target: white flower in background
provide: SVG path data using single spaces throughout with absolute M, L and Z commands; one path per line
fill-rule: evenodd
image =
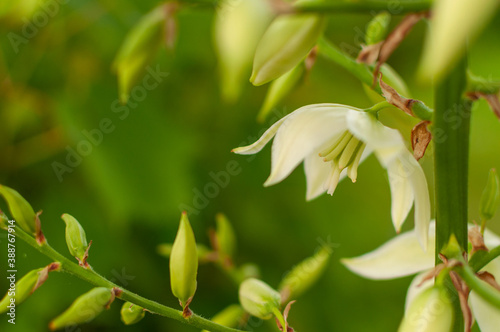
M 353 272 L 368 279 L 385 280 L 408 276 L 418 273 L 411 283 L 406 298 L 406 312 L 417 296 L 434 285 L 433 278 L 421 284 L 424 277 L 434 266 L 435 262 L 434 253 L 435 223 L 431 222 L 429 229 L 429 250 L 425 253 L 418 243 L 416 231 L 405 232 L 397 236 L 373 251 L 359 257 L 342 260 L 343 264 Z M 470 292 L 469 303 L 473 314 L 482 332 L 497 332 L 500 325 L 500 309 L 491 305 L 474 292 Z M 500 280 L 500 256 L 481 269 L 494 275 L 497 281 Z M 488 248 L 493 248 L 500 245 L 500 237 L 488 230 L 485 230 L 484 237 L 485 243 Z
M 373 115 L 353 107 L 337 104 L 315 104 L 302 107 L 279 120 L 266 131 L 258 141 L 251 145 L 234 149 L 233 152 L 240 154 L 256 154 L 275 136 L 272 148 L 272 162 L 271 173 L 264 185 L 269 186 L 283 181 L 303 160 L 307 182 L 307 200 L 313 199 L 325 192 L 333 194 L 339 181 L 346 175 L 356 182 L 358 164 L 373 151 L 382 165 L 388 170 L 392 201 L 392 219 L 395 227 L 398 232 L 415 201 L 415 224 L 420 243 L 425 248 L 427 243 L 428 227 L 430 220 L 430 200 L 425 175 L 419 164 L 407 149 L 401 136 L 397 130 L 383 126 Z

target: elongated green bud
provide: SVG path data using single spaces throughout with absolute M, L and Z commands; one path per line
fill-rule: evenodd
M 272 318 L 275 313 L 279 311 L 281 297 L 279 293 L 264 282 L 254 278 L 250 278 L 242 282 L 239 289 L 239 297 L 240 303 L 245 310 L 252 315 L 265 320 Z
M 30 204 L 15 190 L 6 186 L 0 185 L 0 193 L 4 198 L 8 205 L 11 215 L 16 222 L 19 227 L 25 231 L 32 234 L 36 232 L 35 220 L 36 216 L 34 211 Z
M 208 262 L 213 262 L 213 251 L 209 248 L 203 244 L 197 244 L 197 252 L 199 264 L 210 263 Z M 157 247 L 157 252 L 161 255 L 167 258 L 170 258 L 170 256 L 172 249 L 172 244 L 168 243 L 162 243 L 164 244 L 159 244 Z
M 305 71 L 305 67 L 303 63 L 300 63 L 282 76 L 273 81 L 270 86 L 267 93 L 262 107 L 260 111 L 257 119 L 259 122 L 263 122 L 271 111 L 280 103 L 281 103 L 284 98 L 291 93 L 296 86 L 300 83 Z
M 118 76 L 118 81 L 120 97 L 120 101 L 125 104 L 128 100 L 130 91 L 140 78 L 144 72 L 144 68 L 152 59 L 155 55 L 164 38 L 165 32 L 167 10 L 163 4 L 144 16 L 132 29 L 127 35 L 113 63 L 113 68 Z
M 486 186 L 482 194 L 480 205 L 480 215 L 483 220 L 488 220 L 492 219 L 498 208 L 500 201 L 500 192 L 499 179 L 495 169 L 491 169 L 488 178 Z
M 61 217 L 66 224 L 66 232 L 65 230 L 66 241 L 70 254 L 76 258 L 79 262 L 82 267 L 88 267 L 87 259 L 88 257 L 88 250 L 89 246 L 87 242 L 85 231 L 78 221 L 72 216 L 68 214 L 63 214 Z
M 391 15 L 387 12 L 384 11 L 375 16 L 369 23 L 366 30 L 366 34 L 365 41 L 367 45 L 376 44 L 385 39 L 388 31 L 389 26 L 391 19 Z
M 51 330 L 55 330 L 80 324 L 90 322 L 103 311 L 109 308 L 110 304 L 114 301 L 115 297 L 120 292 L 115 289 L 112 289 L 104 287 L 97 287 L 78 297 L 67 310 L 50 322 L 49 327 Z
M 325 24 L 325 20 L 322 15 L 310 14 L 288 14 L 277 17 L 271 24 L 258 44 L 253 65 L 253 72 L 250 81 L 256 86 L 262 85 L 283 75 L 299 64 L 304 59 L 314 46 L 323 31 Z M 298 3 L 308 1 L 308 0 L 296 2 Z
M 233 227 L 225 215 L 221 213 L 216 215 L 216 235 L 217 239 L 218 251 L 222 258 L 229 257 L 227 258 L 233 259 L 236 251 L 236 244 L 237 242 Z
M 223 98 L 228 102 L 234 102 L 240 95 L 244 83 L 248 83 L 248 77 L 257 45 L 259 41 L 273 17 L 272 9 L 267 0 L 242 0 L 240 1 L 222 1 L 222 5 L 218 9 L 214 27 L 214 34 L 215 46 L 217 53 L 219 70 L 221 78 L 221 90 Z
M 120 312 L 122 321 L 123 321 L 125 325 L 131 325 L 136 323 L 143 319 L 145 315 L 145 310 L 141 307 L 130 302 L 125 302 L 122 307 Z
M 292 298 L 296 298 L 306 291 L 317 281 L 324 271 L 327 265 L 331 252 L 329 248 L 323 248 L 313 256 L 305 260 L 293 268 L 283 279 L 279 287 L 280 292 L 282 296 L 282 302 L 287 302 L 288 299 Z
M 410 305 L 400 326 L 398 332 L 450 332 L 453 324 L 453 307 L 449 296 L 445 288 L 441 286 L 434 286 L 424 291 L 418 295 Z
M 0 314 L 14 310 L 15 314 L 15 307 L 22 303 L 37 289 L 47 280 L 49 272 L 58 270 L 60 267 L 60 263 L 52 263 L 45 267 L 33 270 L 28 273 L 16 282 L 15 281 L 15 275 L 11 275 L 7 274 L 7 279 L 9 282 L 9 288 L 6 295 L 4 297 L 0 302 Z
M 172 293 L 178 298 L 181 305 L 185 310 L 195 294 L 197 286 L 197 279 L 198 260 L 196 242 L 195 237 L 187 216 L 186 212 L 183 212 L 177 234 L 171 250 L 170 259 L 170 278 Z
M 213 317 L 211 320 L 216 323 L 228 327 L 233 328 L 237 328 L 242 319 L 245 312 L 240 305 L 233 304 L 227 307 Z M 204 330 L 201 332 L 208 332 L 210 331 Z
M 441 0 L 432 2 L 432 19 L 430 25 L 430 32 L 427 36 L 422 55 L 419 71 L 421 78 L 427 81 L 433 80 L 435 84 L 439 83 L 456 64 L 463 55 L 468 44 L 472 44 L 481 31 L 493 17 L 499 7 L 499 0 Z

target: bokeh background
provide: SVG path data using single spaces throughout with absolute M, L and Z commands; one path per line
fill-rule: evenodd
M 276 287 L 281 278 L 293 265 L 312 254 L 324 240 L 335 244 L 332 260 L 325 274 L 311 291 L 301 297 L 292 309 L 290 321 L 297 331 L 394 331 L 402 318 L 405 293 L 411 278 L 378 282 L 366 280 L 351 273 L 339 263 L 340 258 L 359 255 L 375 248 L 395 235 L 390 218 L 390 195 L 387 175 L 373 156 L 361 165 L 357 184 L 342 181 L 333 197 L 325 195 L 311 202 L 305 202 L 305 177 L 301 166 L 285 181 L 268 189 L 261 186 L 270 171 L 270 147 L 252 159 L 231 154 L 232 148 L 253 140 L 278 117 L 306 104 L 332 101 L 366 108 L 371 105 L 357 80 L 338 66 L 320 58 L 304 83 L 276 111 L 265 124 L 257 124 L 256 117 L 267 88 L 246 85 L 242 98 L 233 105 L 221 101 L 216 58 L 212 39 L 213 9 L 185 8 L 178 12 L 178 40 L 174 52 L 162 48 L 152 63 L 170 75 L 133 108 L 124 121 L 112 110 L 118 96 L 116 77 L 111 70 L 111 64 L 127 32 L 157 1 L 70 0 L 60 6 L 59 11 L 15 52 L 7 36 L 12 32 L 22 36 L 22 25 L 16 25 L 7 17 L 2 17 L 0 31 L 0 182 L 17 190 L 28 199 L 36 210 L 43 209 L 43 229 L 51 245 L 67 255 L 61 213 L 70 213 L 80 221 L 93 243 L 89 261 L 97 271 L 136 292 L 170 306 L 178 306 L 169 288 L 168 260 L 157 254 L 156 245 L 173 241 L 183 206 L 192 206 L 196 189 L 201 191 L 213 180 L 209 173 L 224 171 L 229 163 L 237 162 L 241 171 L 200 209 L 189 214 L 198 242 L 208 244 L 207 230 L 214 225 L 215 213 L 224 212 L 232 222 L 238 236 L 238 263 L 254 262 L 261 267 L 262 279 Z M 75 297 L 92 288 L 89 284 L 68 275 L 52 273 L 47 283 L 17 309 L 16 326 L 8 325 L 6 315 L 0 316 L 0 331 L 45 331 L 49 321 L 68 307 Z M 484 101 L 479 101 L 472 115 L 469 217 L 471 221 L 478 219 L 478 202 L 490 168 L 500 168 L 500 124 Z M 201 266 L 199 272 L 198 291 L 191 308 L 209 318 L 226 306 L 237 302 L 237 288 L 214 266 Z M 432 105 L 432 87 L 415 84 L 415 72 L 427 23 L 421 22 L 388 61 L 407 81 L 414 96 Z M 470 50 L 470 68 L 478 75 L 500 79 L 500 19 L 498 15 Z M 80 331 L 191 331 L 195 329 L 151 314 L 137 325 L 126 327 L 119 320 L 119 301 L 91 323 L 80 327 Z M 53 162 L 65 163 L 68 148 L 75 149 L 84 137 L 82 131 L 96 129 L 103 118 L 110 118 L 115 128 L 60 182 L 53 169 Z M 331 15 L 326 35 L 345 50 L 359 50 L 360 35 L 372 15 Z M 17 240 L 18 276 L 49 263 L 48 259 Z M 6 243 L 4 234 L 0 234 L 0 290 L 6 290 Z M 432 192 L 432 159 L 429 153 L 421 160 Z M 500 234 L 500 218 L 498 214 L 489 226 Z M 406 119 L 400 128 L 408 136 L 412 123 Z M 254 331 L 274 331 L 272 325 L 263 325 Z M 404 229 L 411 229 L 413 221 L 411 212 Z M 116 278 L 124 273 L 128 276 L 124 281 Z

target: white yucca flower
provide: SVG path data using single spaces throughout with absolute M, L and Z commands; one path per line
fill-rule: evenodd
M 435 262 L 434 252 L 435 234 L 435 223 L 431 222 L 429 229 L 429 250 L 425 253 L 418 243 L 418 237 L 415 231 L 406 232 L 397 236 L 373 251 L 355 258 L 343 259 L 342 262 L 353 272 L 368 279 L 383 280 L 392 279 L 417 274 L 411 283 L 406 298 L 406 313 L 418 295 L 433 286 L 433 278 L 422 283 L 423 279 L 434 266 Z M 482 332 L 497 332 L 500 325 L 500 309 L 493 306 L 472 291 L 469 298 L 469 303 L 473 314 Z M 483 237 L 487 248 L 493 248 L 500 245 L 500 237 L 486 229 Z M 500 257 L 491 261 L 483 270 L 492 274 L 496 279 L 500 281 Z
M 272 166 L 271 173 L 264 185 L 269 186 L 282 181 L 303 161 L 307 180 L 307 200 L 311 200 L 325 192 L 333 194 L 339 181 L 346 175 L 356 182 L 358 165 L 367 156 L 373 152 L 389 174 L 392 200 L 392 218 L 395 229 L 399 231 L 415 201 L 415 223 L 420 243 L 425 249 L 427 242 L 428 227 L 430 220 L 430 202 L 426 179 L 423 170 L 405 146 L 403 138 L 397 130 L 386 127 L 379 122 L 373 114 L 354 107 L 337 104 L 315 104 L 302 107 L 281 119 L 268 129 L 257 142 L 251 145 L 234 149 L 233 152 L 240 154 L 256 154 L 274 137 L 272 152 Z

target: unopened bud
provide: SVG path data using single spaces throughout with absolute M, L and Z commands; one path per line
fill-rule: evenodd
M 235 304 L 227 307 L 213 317 L 211 320 L 216 323 L 228 327 L 233 328 L 237 328 L 242 319 L 245 312 L 241 306 Z M 204 330 L 201 332 L 208 332 L 210 331 Z
M 127 35 L 113 63 L 113 69 L 117 72 L 120 97 L 120 102 L 125 104 L 128 100 L 130 91 L 140 78 L 144 71 L 144 67 L 148 64 L 155 55 L 158 48 L 164 39 L 166 22 L 168 12 L 164 5 L 160 5 L 144 16 L 132 29 Z
M 120 312 L 122 321 L 123 321 L 125 325 L 131 325 L 136 323 L 143 319 L 145 315 L 145 310 L 141 307 L 130 302 L 125 302 L 122 307 Z
M 366 35 L 365 40 L 366 44 L 369 45 L 376 44 L 385 39 L 388 31 L 389 25 L 391 20 L 391 16 L 388 12 L 384 11 L 375 16 L 368 24 L 366 31 Z
M 7 280 L 11 283 L 8 292 L 0 302 L 0 314 L 8 311 L 13 306 L 18 306 L 23 302 L 37 289 L 47 280 L 49 272 L 57 270 L 61 267 L 59 263 L 52 263 L 45 267 L 33 270 L 29 272 L 14 284 L 15 276 L 11 275 L 12 276 L 7 275 Z
M 272 9 L 267 0 L 242 0 L 240 1 L 223 1 L 217 12 L 214 29 L 214 36 L 219 68 L 221 77 L 221 90 L 223 98 L 228 102 L 233 102 L 240 96 L 243 85 L 247 81 L 256 47 L 259 41 L 273 17 Z
M 195 293 L 197 286 L 196 276 L 197 278 L 198 260 L 196 242 L 194 234 L 188 219 L 187 214 L 183 211 L 178 231 L 171 250 L 170 257 L 170 279 L 172 292 L 179 300 L 182 307 L 186 309 Z
M 247 312 L 256 317 L 266 320 L 272 318 L 279 310 L 281 297 L 279 293 L 264 282 L 257 279 L 250 278 L 242 282 L 239 289 L 239 299 L 242 306 Z
M 300 63 L 282 76 L 273 81 L 270 86 L 267 93 L 262 107 L 259 113 L 258 118 L 258 122 L 263 122 L 267 116 L 288 94 L 300 83 L 301 79 L 304 75 L 305 69 L 304 63 Z
M 233 259 L 236 251 L 236 244 L 237 242 L 233 227 L 225 215 L 221 213 L 216 215 L 216 237 L 217 241 L 218 251 L 222 258 L 229 257 L 227 258 Z
M 480 205 L 480 214 L 482 219 L 486 221 L 492 219 L 498 208 L 500 201 L 500 192 L 499 179 L 495 169 L 491 169 L 488 178 L 486 186 L 482 194 Z
M 33 235 L 36 232 L 35 219 L 36 216 L 34 211 L 30 204 L 15 190 L 6 186 L 0 185 L 0 195 L 3 196 L 8 205 L 11 215 L 18 225 L 25 231 Z
M 304 59 L 314 46 L 323 31 L 325 24 L 325 19 L 322 15 L 310 14 L 286 14 L 278 17 L 272 22 L 259 43 L 256 51 L 253 66 L 253 72 L 250 81 L 256 86 L 262 85 L 283 75 L 299 64 Z M 298 4 L 309 0 L 298 1 L 294 4 Z
M 80 324 L 90 322 L 103 311 L 109 308 L 110 304 L 114 301 L 116 293 L 114 289 L 102 287 L 97 287 L 78 297 L 67 310 L 50 322 L 49 327 L 51 330 L 55 330 L 70 326 L 74 326 Z
M 293 268 L 283 279 L 279 287 L 280 292 L 282 296 L 282 302 L 287 302 L 287 299 L 296 298 L 306 291 L 317 281 L 324 271 L 327 265 L 330 255 L 331 249 L 327 248 L 323 248 L 313 256 L 308 258 Z
M 434 286 L 424 291 L 417 296 L 410 305 L 400 326 L 398 332 L 450 332 L 453 325 L 453 307 L 449 296 L 445 288 L 438 286 Z
M 86 239 L 86 235 L 84 229 L 76 219 L 72 216 L 68 214 L 63 214 L 61 217 L 66 224 L 66 232 L 65 230 L 66 241 L 70 254 L 76 258 L 79 262 L 82 267 L 88 267 L 88 263 L 86 261 L 88 257 L 88 250 L 89 246 Z

